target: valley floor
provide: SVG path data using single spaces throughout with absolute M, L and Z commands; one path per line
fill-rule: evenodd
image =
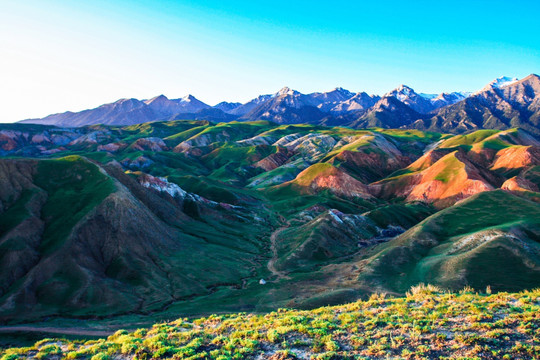
M 275 312 L 259 315 L 244 313 L 225 315 L 214 315 L 194 320 L 182 319 L 157 324 L 131 332 L 120 330 L 105 339 L 87 340 L 44 339 L 29 347 L 4 349 L 0 353 L 2 360 L 13 360 L 25 358 L 48 359 L 154 359 L 163 358 L 186 359 L 265 359 L 385 359 L 389 358 L 418 359 L 537 359 L 540 355 L 540 289 L 515 293 L 480 294 L 466 288 L 458 293 L 444 292 L 433 286 L 420 285 L 411 289 L 405 297 L 390 298 L 382 294 L 374 294 L 367 300 L 334 307 L 325 307 L 308 311 L 281 309 Z

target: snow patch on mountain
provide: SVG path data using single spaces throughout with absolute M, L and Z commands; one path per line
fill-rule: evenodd
M 403 84 L 399 86 L 399 87 L 388 93 L 384 96 L 392 96 L 403 102 L 407 100 L 412 94 L 416 95 L 413 89 Z
M 299 95 L 301 94 L 297 91 L 285 86 L 274 95 L 274 97 L 276 97 L 286 95 Z
M 505 76 L 503 76 L 494 80 L 488 84 L 488 85 L 492 87 L 499 88 L 505 87 L 519 81 L 519 79 L 514 77 L 514 78 L 509 77 Z
M 474 95 L 496 88 L 497 89 L 503 88 L 513 84 L 519 81 L 519 79 L 514 77 L 514 78 L 506 76 L 502 76 L 500 77 L 495 79 L 485 86 L 485 87 L 478 91 L 473 94 Z

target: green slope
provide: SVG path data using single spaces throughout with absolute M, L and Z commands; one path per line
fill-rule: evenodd
M 34 180 L 35 184 L 48 193 L 47 200 L 43 207 L 41 216 L 46 221 L 46 226 L 40 246 L 40 252 L 49 253 L 55 250 L 68 235 L 76 224 L 90 211 L 105 199 L 114 189 L 113 181 L 101 172 L 98 167 L 77 156 L 72 156 L 64 158 L 39 162 Z
M 367 271 L 360 275 L 360 281 L 394 291 L 403 292 L 411 286 L 420 282 L 429 282 L 454 289 L 469 285 L 478 288 L 484 288 L 489 285 L 498 290 L 510 290 L 540 286 L 540 205 L 502 191 L 493 191 L 478 194 L 451 207 L 432 215 L 397 238 L 384 245 L 382 249 L 370 258 Z

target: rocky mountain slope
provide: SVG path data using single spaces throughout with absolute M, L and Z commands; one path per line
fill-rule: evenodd
M 462 101 L 443 108 L 433 117 L 419 122 L 415 126 L 420 129 L 429 129 L 435 131 L 465 132 L 480 129 L 507 129 L 511 127 L 520 127 L 534 133 L 539 134 L 540 104 L 540 79 L 538 75 L 532 74 L 521 80 L 517 81 L 494 82 L 479 92 L 474 94 Z
M 527 289 L 540 286 L 540 192 L 540 138 L 522 129 L 480 130 L 462 136 L 403 129 L 358 129 L 314 125 L 240 121 L 217 123 L 200 120 L 173 120 L 124 126 L 96 125 L 72 128 L 25 124 L 0 125 L 0 319 L 4 322 L 19 322 L 51 316 L 76 317 L 151 313 L 156 320 L 174 312 L 194 314 L 204 311 L 263 311 L 285 306 L 308 307 L 354 300 L 378 290 L 400 294 L 421 281 L 456 289 L 469 285 L 482 289 L 490 285 L 494 291 Z M 306 100 L 296 93 L 287 91 L 279 101 Z

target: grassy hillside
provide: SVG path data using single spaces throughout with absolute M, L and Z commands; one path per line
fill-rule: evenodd
M 376 254 L 369 259 L 367 267 L 360 277 L 373 286 L 380 286 L 398 292 L 403 292 L 411 286 L 419 282 L 431 282 L 445 287 L 456 288 L 468 285 L 478 288 L 490 286 L 497 290 L 514 291 L 518 289 L 540 287 L 540 204 L 500 191 L 481 193 L 437 213 L 424 220 L 400 236 L 383 245 Z
M 480 294 L 469 287 L 457 293 L 444 292 L 433 286 L 418 285 L 410 290 L 406 297 L 392 298 L 376 293 L 367 300 L 334 307 L 325 307 L 307 311 L 281 309 L 267 314 L 240 314 L 217 315 L 195 319 L 182 318 L 175 321 L 156 324 L 150 328 L 141 328 L 132 332 L 120 330 L 105 339 L 82 341 L 71 341 L 63 339 L 44 339 L 28 347 L 3 349 L 0 353 L 2 360 L 32 359 L 80 359 L 103 360 L 128 358 L 139 359 L 260 359 L 386 359 L 390 358 L 415 359 L 532 359 L 540 357 L 540 341 L 538 337 L 540 326 L 540 290 L 491 294 L 489 289 Z
M 3 197 L 6 209 L 0 218 L 0 299 L 0 316 L 4 321 L 21 320 L 34 320 L 52 315 L 76 316 L 115 315 L 133 311 L 154 311 L 180 299 L 210 294 L 220 287 L 241 287 L 243 279 L 257 275 L 266 264 L 259 264 L 266 245 L 259 240 L 273 222 L 253 219 L 267 216 L 265 210 L 258 209 L 256 215 L 245 203 L 256 201 L 244 193 L 230 194 L 232 202 L 243 204 L 240 210 L 193 197 L 186 199 L 173 198 L 167 194 L 150 192 L 139 184 L 118 165 L 99 166 L 80 156 L 70 156 L 57 159 L 32 161 L 26 160 L 0 160 L 0 178 L 12 177 L 11 182 L 4 182 L 3 193 L 18 176 L 26 178 L 25 189 L 13 189 Z
M 99 170 L 96 166 L 78 156 L 70 156 L 63 158 L 39 162 L 34 180 L 35 184 L 48 193 L 47 201 L 43 206 L 41 216 L 46 220 L 46 227 L 40 247 L 41 252 L 49 253 L 55 250 L 67 237 L 77 222 L 91 210 L 105 199 L 114 189 L 113 181 Z

